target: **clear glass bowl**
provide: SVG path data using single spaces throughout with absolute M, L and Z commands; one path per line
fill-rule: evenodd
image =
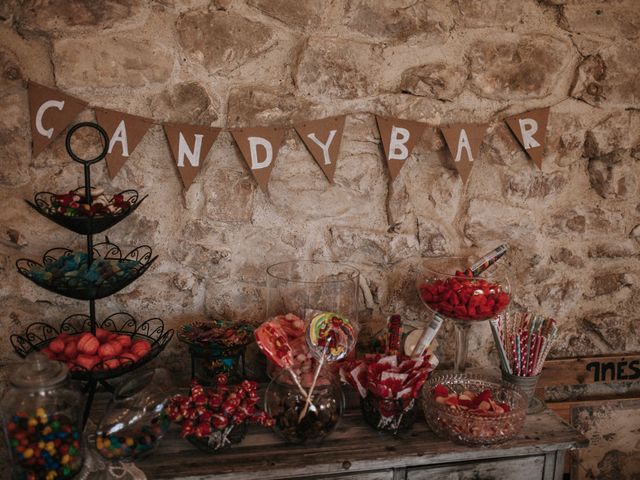
M 170 426 L 170 422 L 165 410 L 174 388 L 168 371 L 161 368 L 149 370 L 140 373 L 119 386 L 109 404 L 106 411 L 97 428 L 96 435 L 96 449 L 101 456 L 110 460 L 134 460 L 147 455 L 154 450 Z
M 374 396 L 371 392 L 367 392 L 366 397 L 360 399 L 361 410 L 364 420 L 372 427 L 381 432 L 390 433 L 395 435 L 410 429 L 414 423 L 416 418 L 417 404 L 416 400 L 412 399 L 410 404 L 405 408 L 400 400 L 396 400 L 382 399 Z
M 478 375 L 454 374 L 441 374 L 433 377 L 423 386 L 422 401 L 425 418 L 431 430 L 439 436 L 459 443 L 471 445 L 488 445 L 500 443 L 513 438 L 519 433 L 524 424 L 528 402 L 525 396 L 506 382 Z M 466 390 L 478 394 L 486 389 L 490 389 L 496 402 L 506 403 L 510 407 L 510 411 L 500 414 L 482 414 L 460 409 L 450 405 L 437 403 L 432 392 L 437 384 L 445 385 L 450 391 L 460 394 Z
M 270 383 L 265 394 L 265 411 L 273 417 L 275 421 L 274 431 L 289 443 L 296 444 L 320 442 L 335 429 L 343 413 L 345 402 L 340 383 L 335 375 L 325 368 L 321 372 L 312 396 L 313 407 L 309 408 L 302 420 L 300 416 L 306 403 L 305 398 L 297 387 L 292 383 L 289 371 L 283 371 L 274 379 Z M 303 381 L 302 385 L 308 391 L 310 386 Z
M 437 314 L 454 322 L 455 336 L 455 346 L 454 371 L 461 373 L 465 371 L 468 346 L 468 333 L 471 325 L 493 318 L 506 310 L 510 301 L 510 287 L 505 268 L 495 265 L 481 275 L 474 277 L 460 276 L 454 275 L 458 271 L 463 272 L 474 262 L 472 257 L 443 257 L 424 260 L 416 281 L 416 287 L 420 298 L 431 314 Z M 472 291 L 468 288 L 478 285 Z
M 225 450 L 233 445 L 239 444 L 245 437 L 248 429 L 247 423 L 245 422 L 235 425 L 229 426 L 224 430 L 214 430 L 211 435 L 204 437 L 198 437 L 194 435 L 190 435 L 186 437 L 189 442 L 201 451 L 209 453 L 213 453 Z
M 450 257 L 439 259 L 433 259 L 424 265 L 421 273 L 417 281 L 417 286 L 420 298 L 429 309 L 440 315 L 454 320 L 471 322 L 487 320 L 495 317 L 504 311 L 508 306 L 510 299 L 510 288 L 505 269 L 494 266 L 490 273 L 486 273 L 473 277 L 454 274 L 458 271 L 462 272 L 472 264 L 471 260 L 461 257 Z M 470 287 L 478 287 L 470 292 L 461 291 Z M 479 304 L 474 300 L 480 300 L 481 296 L 484 304 Z M 442 292 L 433 292 L 440 288 Z

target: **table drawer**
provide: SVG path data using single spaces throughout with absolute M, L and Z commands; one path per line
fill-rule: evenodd
M 544 469 L 544 456 L 533 456 L 531 457 L 519 457 L 502 460 L 492 460 L 449 464 L 442 466 L 411 468 L 407 470 L 407 480 L 507 480 L 511 479 L 518 480 L 526 479 L 531 480 L 543 479 Z
M 393 480 L 394 476 L 393 470 L 381 470 L 383 471 L 364 472 L 347 474 L 349 473 L 342 474 L 328 475 L 309 477 L 304 477 L 304 480 Z

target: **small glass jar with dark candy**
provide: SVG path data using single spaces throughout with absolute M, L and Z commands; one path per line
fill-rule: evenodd
M 13 466 L 12 478 L 22 480 L 54 480 L 69 479 L 75 476 L 83 467 L 84 451 L 81 432 L 82 396 L 80 392 L 70 387 L 68 383 L 68 368 L 62 363 L 49 360 L 42 352 L 29 355 L 23 364 L 14 369 L 10 377 L 10 387 L 3 398 L 1 410 L 2 423 Z
M 324 368 L 318 377 L 312 396 L 310 405 L 304 414 L 306 399 L 300 389 L 294 384 L 288 371 L 281 371 L 279 375 L 271 381 L 265 394 L 265 411 L 275 419 L 274 430 L 289 443 L 296 444 L 320 442 L 334 430 L 343 414 L 344 408 L 344 396 L 338 379 L 328 368 Z M 305 390 L 309 391 L 312 382 L 303 378 L 301 383 Z
M 386 399 L 377 397 L 368 391 L 366 396 L 360 400 L 363 417 L 368 424 L 377 430 L 387 433 L 398 434 L 411 428 L 416 418 L 416 400 L 412 398 L 406 406 L 404 400 L 392 399 Z
M 173 391 L 173 387 L 168 370 L 159 368 L 145 371 L 122 384 L 116 390 L 98 426 L 96 433 L 95 447 L 102 457 L 111 460 L 125 461 L 134 460 L 147 455 L 155 449 L 170 426 L 170 421 L 165 411 Z

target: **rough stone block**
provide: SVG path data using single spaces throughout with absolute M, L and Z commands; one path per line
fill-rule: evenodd
M 531 34 L 517 35 L 513 34 L 508 36 L 501 35 L 491 39 L 477 41 L 471 46 L 467 55 L 469 59 L 471 68 L 470 87 L 476 94 L 482 97 L 497 100 L 522 100 L 543 98 L 551 94 L 556 87 L 563 82 L 568 74 L 573 55 L 571 44 L 567 41 L 550 35 L 542 34 L 535 35 Z
M 275 40 L 273 30 L 268 26 L 248 19 L 235 13 L 223 11 L 211 11 L 207 12 L 193 11 L 181 15 L 176 22 L 180 43 L 186 52 L 202 63 L 209 71 L 224 70 L 233 70 L 251 60 L 257 59 L 260 55 L 273 46 Z
M 466 67 L 461 65 L 450 65 L 443 62 L 437 62 L 439 63 L 427 64 L 405 70 L 402 74 L 402 78 L 400 87 L 403 92 L 407 92 L 415 95 L 451 101 L 461 93 L 468 75 Z
M 141 87 L 151 84 L 166 83 L 173 70 L 173 56 L 164 46 L 149 39 L 138 40 L 120 36 L 92 36 L 81 38 L 63 38 L 54 42 L 53 57 L 57 80 L 62 87 L 133 87 Z
M 372 2 L 364 0 L 348 0 L 345 9 L 344 23 L 350 29 L 368 36 L 402 40 L 415 35 L 439 36 L 447 32 L 453 27 L 454 15 L 454 8 L 450 4 L 436 0 L 429 0 L 418 2 L 407 0 L 397 0 L 382 2 Z
M 306 31 L 312 29 L 319 27 L 322 19 L 323 13 L 326 9 L 326 5 L 322 2 L 301 2 L 297 0 L 249 0 L 248 4 L 257 9 L 267 16 L 274 18 L 278 20 L 288 27 L 300 28 Z
M 377 44 L 334 38 L 311 37 L 304 46 L 294 73 L 294 80 L 300 94 L 318 97 L 334 97 L 346 99 L 375 95 L 380 89 L 379 82 L 382 48 Z

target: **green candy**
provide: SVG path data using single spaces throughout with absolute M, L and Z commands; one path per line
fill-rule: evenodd
M 53 430 L 56 431 L 59 429 L 60 425 L 61 424 L 57 421 L 55 421 L 50 424 L 50 425 Z

